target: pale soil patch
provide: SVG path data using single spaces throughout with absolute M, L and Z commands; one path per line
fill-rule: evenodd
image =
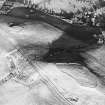
M 20 19 L 16 20 L 16 18 L 8 17 L 4 17 L 6 16 L 2 17 L 1 15 L 1 18 L 0 23 L 1 21 L 0 27 L 1 37 L 3 37 L 2 39 L 6 40 L 4 39 L 8 38 L 8 41 L 6 42 L 9 42 L 15 46 L 18 44 L 25 44 L 23 45 L 31 43 L 41 44 L 42 43 L 44 44 L 53 43 L 51 42 L 59 38 L 63 33 L 63 32 L 57 29 L 50 25 L 43 22 L 35 21 L 29 22 L 25 22 L 28 20 L 24 20 Z M 20 25 L 19 26 L 9 27 L 8 24 L 10 22 L 20 22 Z

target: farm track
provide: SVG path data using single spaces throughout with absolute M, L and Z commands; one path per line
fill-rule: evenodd
M 26 60 L 27 62 L 28 60 L 28 62 L 34 69 L 41 77 L 41 81 L 45 84 L 47 85 L 47 86 L 51 91 L 56 98 L 60 101 L 62 102 L 60 103 L 64 103 L 61 105 L 74 105 L 64 97 L 59 91 L 52 81 L 45 75 L 44 74 L 40 66 L 37 62 L 37 60 L 34 64 L 32 61 L 31 62 L 29 58 L 25 56 L 25 58 L 24 56 L 24 52 L 23 54 L 22 50 L 19 50 L 19 52 Z
M 32 69 L 33 67 L 35 71 L 40 75 L 41 79 L 41 80 L 49 89 L 59 102 L 60 103 L 62 104 L 60 105 L 73 105 L 70 101 L 65 98 L 62 93 L 60 93 L 56 86 L 54 84 L 43 72 L 40 66 L 37 62 L 37 60 L 34 64 L 28 57 L 24 56 L 24 52 L 23 54 L 22 50 L 18 49 L 20 50 L 16 50 L 19 51 L 15 53 L 18 53 L 22 58 L 23 56 L 24 62 L 29 63 L 32 67 Z M 11 72 L 5 76 L 1 81 L 0 79 L 0 85 L 2 85 L 11 79 L 15 78 L 18 74 L 17 75 L 18 71 L 17 69 L 13 68 L 14 69 L 16 70 L 12 70 L 12 72 Z

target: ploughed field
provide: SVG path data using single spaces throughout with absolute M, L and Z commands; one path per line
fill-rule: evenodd
M 3 15 L 5 16 L 0 16 L 0 80 L 4 79 L 3 81 L 0 81 L 0 105 L 67 105 L 105 105 L 105 88 L 104 77 L 105 73 L 104 68 L 105 70 L 104 63 L 104 45 L 100 46 L 97 49 L 93 42 L 90 46 L 89 43 L 83 41 L 77 38 L 73 37 L 62 30 L 55 27 L 43 21 L 39 20 L 32 20 L 16 18 Z M 7 78 L 7 82 L 5 79 L 3 78 Z

